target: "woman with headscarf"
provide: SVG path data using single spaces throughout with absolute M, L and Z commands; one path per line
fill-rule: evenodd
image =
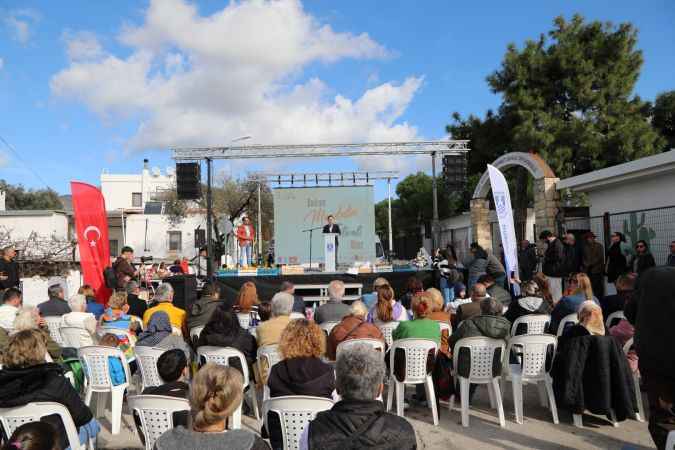
M 204 328 L 197 342 L 197 347 L 204 346 L 231 347 L 236 349 L 243 353 L 249 366 L 249 373 L 252 374 L 252 366 L 256 360 L 257 345 L 256 340 L 250 333 L 241 327 L 235 313 L 218 308 L 213 313 L 210 320 Z
M 167 313 L 162 311 L 156 311 L 150 318 L 146 330 L 139 334 L 136 346 L 145 346 L 166 349 L 166 350 L 179 349 L 183 351 L 189 360 L 191 356 L 189 347 L 185 342 L 182 337 L 172 334 L 172 327 Z

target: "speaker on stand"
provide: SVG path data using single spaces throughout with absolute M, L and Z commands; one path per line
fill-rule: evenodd
M 195 162 L 191 162 L 187 163 L 176 163 L 176 186 L 178 199 L 185 200 L 193 200 L 201 198 L 201 175 L 200 164 Z

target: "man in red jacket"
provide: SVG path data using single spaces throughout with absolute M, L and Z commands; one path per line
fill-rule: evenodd
M 255 236 L 254 228 L 248 217 L 244 217 L 242 224 L 237 227 L 236 234 L 238 241 L 240 252 L 240 267 L 248 267 L 252 262 L 252 252 L 254 236 Z

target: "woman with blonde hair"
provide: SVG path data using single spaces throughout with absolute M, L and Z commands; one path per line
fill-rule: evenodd
M 384 342 L 384 338 L 382 333 L 378 327 L 373 324 L 366 321 L 366 317 L 368 313 L 366 305 L 362 301 L 358 300 L 352 303 L 350 307 L 350 314 L 342 319 L 332 330 L 327 339 L 326 357 L 333 362 L 336 358 L 336 353 L 337 347 L 340 343 L 349 339 L 354 339 L 365 338 L 376 339 Z
M 585 301 L 580 306 L 578 313 L 578 323 L 567 328 L 566 329 L 561 337 L 568 338 L 592 335 L 599 336 L 605 336 L 605 329 L 604 320 L 601 307 L 592 301 Z
M 157 450 L 171 450 L 225 448 L 235 450 L 268 450 L 269 446 L 257 435 L 249 431 L 240 429 L 234 430 L 226 430 L 226 421 L 241 404 L 243 397 L 243 378 L 239 371 L 231 367 L 222 366 L 212 363 L 207 363 L 198 371 L 191 384 L 189 400 L 191 408 L 191 427 L 187 428 L 180 426 L 172 428 L 159 437 L 153 446 Z
M 444 311 L 444 299 L 443 295 L 440 290 L 432 287 L 424 291 L 430 296 L 432 303 L 432 314 L 428 317 L 432 320 L 441 322 L 450 323 L 450 316 L 448 312 Z
M 272 366 L 267 383 L 270 393 L 270 397 L 275 397 L 291 395 L 302 395 L 331 398 L 335 387 L 335 375 L 333 367 L 321 360 L 326 348 L 326 339 L 322 330 L 315 322 L 304 319 L 298 319 L 290 322 L 283 331 L 279 345 L 279 350 L 282 356 L 283 360 Z M 270 414 L 268 418 L 270 441 L 273 449 L 283 448 L 280 423 L 276 414 Z
M 0 372 L 0 408 L 22 406 L 32 402 L 58 402 L 67 408 L 80 435 L 80 442 L 84 444 L 98 433 L 100 429 L 98 422 L 94 419 L 89 407 L 81 400 L 78 393 L 63 375 L 63 369 L 59 364 L 44 362 L 47 351 L 42 333 L 35 329 L 24 329 L 9 338 L 8 346 L 3 355 L 3 368 Z M 54 426 L 61 439 L 61 448 L 67 448 L 65 428 L 58 416 L 51 415 L 41 419 Z
M 35 307 L 22 307 L 19 311 L 14 321 L 13 327 L 15 331 L 28 330 L 36 330 L 41 336 L 46 347 L 47 352 L 54 361 L 56 361 L 60 359 L 62 355 L 62 348 L 52 339 L 48 329 L 44 322 L 40 317 L 38 309 Z
M 565 316 L 578 313 L 581 304 L 586 301 L 590 301 L 599 305 L 599 302 L 593 294 L 591 282 L 588 276 L 583 273 L 576 273 L 568 280 L 568 284 L 571 290 L 571 294 L 563 297 L 556 303 L 551 313 L 551 321 L 548 329 L 554 334 L 560 322 Z
M 241 287 L 237 296 L 235 307 L 238 313 L 250 313 L 259 302 L 257 291 L 256 287 L 254 283 L 249 281 L 244 283 Z
M 384 285 L 377 289 L 377 301 L 375 307 L 372 308 L 368 316 L 368 321 L 378 326 L 384 323 L 395 321 L 404 321 L 408 320 L 407 312 L 401 303 L 396 301 L 393 289 L 388 285 Z

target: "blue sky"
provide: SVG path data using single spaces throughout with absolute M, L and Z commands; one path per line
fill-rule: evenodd
M 639 42 L 645 61 L 636 91 L 643 98 L 653 100 L 658 93 L 675 88 L 672 69 L 675 65 L 675 7 L 671 1 L 543 1 L 499 2 L 397 1 L 340 1 L 316 0 L 300 5 L 290 0 L 277 5 L 202 1 L 137 2 L 117 0 L 113 2 L 67 1 L 6 1 L 0 4 L 0 135 L 15 147 L 19 158 L 0 143 L 0 178 L 38 189 L 46 184 L 64 194 L 72 178 L 97 184 L 102 169 L 113 173 L 138 172 L 145 156 L 162 169 L 171 165 L 169 145 L 227 144 L 229 138 L 251 133 L 251 143 L 290 143 L 441 138 L 452 112 L 481 114 L 499 104 L 499 98 L 490 92 L 484 78 L 498 68 L 508 43 L 521 43 L 551 29 L 554 16 L 580 13 L 589 19 L 617 22 L 630 21 L 639 28 Z M 259 165 L 218 163 L 218 169 L 237 176 L 257 167 L 268 170 L 352 170 L 358 166 L 353 160 L 334 161 L 272 161 Z M 428 169 L 428 162 L 417 158 L 397 163 L 389 159 L 363 162 L 364 168 L 398 168 L 405 172 Z M 376 189 L 378 199 L 384 195 L 384 185 Z

